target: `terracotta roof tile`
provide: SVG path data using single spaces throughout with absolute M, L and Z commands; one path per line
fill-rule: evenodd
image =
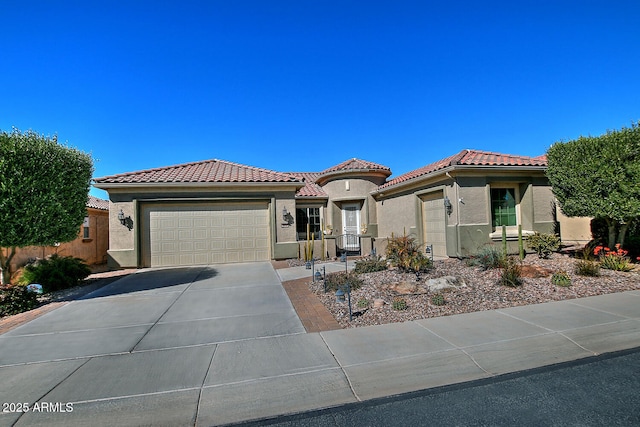
M 503 166 L 547 166 L 546 155 L 536 157 L 532 157 L 504 154 L 471 150 L 465 150 L 466 152 L 459 161 L 458 164 L 465 165 Z
M 221 160 L 214 159 L 210 160 L 139 171 L 103 177 L 94 179 L 96 184 L 123 183 L 255 183 L 288 182 L 295 183 L 301 181 L 293 175 L 234 163 Z
M 418 177 L 432 173 L 450 166 L 454 163 L 459 161 L 459 160 L 466 151 L 466 150 L 454 155 L 419 168 L 406 173 L 391 180 L 380 186 L 379 189 L 385 188 L 405 182 Z
M 348 160 L 337 165 L 327 169 L 321 172 L 321 174 L 325 174 L 335 172 L 339 172 L 355 170 L 378 170 L 382 171 L 387 172 L 391 174 L 390 168 L 379 164 L 355 158 L 353 158 Z
M 289 174 L 296 176 L 305 183 L 305 186 L 299 189 L 296 193 L 295 198 L 328 198 L 328 194 L 314 181 L 321 175 L 317 172 L 292 172 Z
M 90 195 L 89 194 L 88 199 L 86 206 L 89 208 L 97 209 L 102 210 L 108 210 L 109 208 L 109 201 L 107 200 L 101 199 Z
M 464 150 L 454 155 L 432 163 L 399 176 L 387 182 L 379 187 L 379 190 L 385 188 L 395 185 L 426 175 L 433 173 L 451 166 L 459 165 L 468 166 L 539 166 L 543 167 L 547 166 L 546 155 L 536 157 L 532 157 L 503 154 L 474 150 Z

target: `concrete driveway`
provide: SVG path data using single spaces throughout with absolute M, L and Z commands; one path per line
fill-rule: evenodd
M 200 390 L 210 369 L 222 369 L 211 362 L 218 344 L 265 337 L 304 334 L 304 329 L 270 263 L 251 263 L 234 265 L 148 270 L 128 276 L 0 336 L 0 402 L 12 403 L 59 402 L 76 402 L 74 412 L 48 414 L 29 412 L 21 416 L 12 410 L 0 412 L 0 425 L 31 425 L 38 422 L 67 424 L 77 417 L 80 425 L 89 420 L 92 425 L 113 425 L 113 419 L 100 419 L 101 408 L 116 406 L 126 400 L 128 408 L 134 395 L 134 407 L 154 395 L 153 406 L 157 405 L 157 421 L 150 424 L 182 425 L 184 420 L 195 419 Z M 149 408 L 142 412 L 127 414 L 127 424 L 149 423 Z M 168 411 L 165 398 L 172 402 Z
M 569 300 L 368 327 L 305 333 L 271 265 L 264 263 L 195 268 L 154 270 L 128 276 L 93 294 L 48 313 L 0 337 L 0 400 L 4 405 L 0 414 L 0 425 L 121 426 L 210 426 L 325 408 L 441 386 L 469 382 L 640 346 L 640 290 Z M 20 405 L 27 404 L 28 413 L 17 413 Z M 280 274 L 288 277 L 296 270 Z

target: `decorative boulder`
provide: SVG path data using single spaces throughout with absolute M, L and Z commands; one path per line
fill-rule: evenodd
M 376 308 L 380 308 L 384 306 L 385 305 L 385 301 L 382 299 L 375 299 L 373 303 L 373 307 Z
M 522 265 L 521 268 L 521 273 L 522 277 L 531 278 L 542 278 L 551 276 L 553 272 L 550 270 L 539 266 L 531 265 Z
M 404 281 L 389 285 L 389 289 L 399 294 L 405 295 L 409 294 L 413 294 L 417 292 L 418 288 L 417 284 Z
M 440 278 L 428 279 L 427 286 L 431 292 L 435 292 L 447 290 L 462 287 L 467 287 L 464 281 L 454 276 L 445 276 Z

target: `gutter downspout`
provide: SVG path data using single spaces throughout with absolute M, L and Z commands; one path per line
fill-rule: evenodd
M 455 227 L 456 233 L 456 247 L 455 249 L 456 257 L 460 259 L 462 258 L 460 250 L 461 245 L 460 228 L 460 207 L 459 190 L 459 186 L 457 180 L 457 178 L 453 178 L 448 171 L 445 174 L 446 176 L 454 181 L 455 189 L 456 211 L 456 223 Z

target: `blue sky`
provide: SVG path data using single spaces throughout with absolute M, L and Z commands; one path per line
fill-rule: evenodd
M 0 26 L 0 130 L 31 129 L 93 154 L 96 177 L 143 169 L 216 158 L 279 171 L 320 171 L 354 156 L 389 166 L 395 176 L 468 148 L 526 155 L 542 155 L 552 143 L 629 126 L 640 119 L 640 1 L 615 1 L 320 1 L 124 1 L 116 2 L 1 0 L 2 22 Z M 107 193 L 92 189 L 92 193 L 105 198 Z

